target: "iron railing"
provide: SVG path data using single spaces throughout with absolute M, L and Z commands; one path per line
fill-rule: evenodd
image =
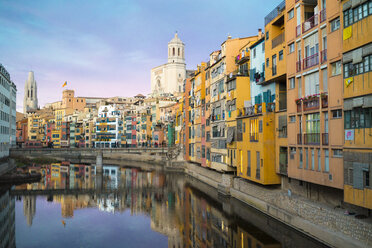
M 326 9 L 324 9 L 320 11 L 320 23 L 326 20 Z
M 303 110 L 306 111 L 319 109 L 319 97 L 318 96 L 308 99 L 304 99 L 303 102 Z
M 319 64 L 319 53 L 316 53 L 312 55 L 303 59 L 303 68 L 304 70 L 309 68 L 311 67 Z
M 307 145 L 319 145 L 320 143 L 320 133 L 307 133 L 305 134 L 304 135 L 304 144 Z
M 318 14 L 314 14 L 314 15 L 305 21 L 302 25 L 302 32 L 304 33 L 316 26 L 318 25 Z
M 283 43 L 285 40 L 285 34 L 284 32 L 282 33 L 274 38 L 273 40 L 272 38 L 272 49 Z

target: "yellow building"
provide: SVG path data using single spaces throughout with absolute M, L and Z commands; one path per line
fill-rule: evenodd
M 372 33 L 371 28 L 372 22 L 371 1 L 344 1 L 342 3 L 342 11 L 338 25 L 342 27 L 343 33 L 343 68 L 344 120 L 345 138 L 343 153 L 333 150 L 331 156 L 343 156 L 344 160 L 344 201 L 365 208 L 372 209 L 372 189 L 371 185 L 372 157 L 372 74 Z M 341 71 L 341 65 L 335 65 L 331 72 Z M 342 118 L 342 113 L 335 113 L 336 117 Z

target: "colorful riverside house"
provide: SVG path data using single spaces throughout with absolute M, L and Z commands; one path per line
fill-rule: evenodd
M 371 29 L 372 21 L 372 1 L 344 1 L 342 3 L 342 11 L 336 23 L 333 20 L 331 27 L 337 29 L 341 27 L 343 40 L 342 42 L 343 64 L 343 95 L 344 121 L 345 135 L 338 134 L 341 138 L 344 137 L 344 144 L 343 151 L 334 149 L 329 154 L 331 157 L 344 157 L 344 201 L 367 209 L 372 209 L 372 185 L 371 181 L 372 161 L 372 50 L 372 33 Z M 340 110 L 336 113 L 332 113 L 332 117 L 342 119 L 342 111 Z M 340 75 L 341 72 L 340 63 L 339 60 L 335 68 Z M 337 169 L 342 170 L 337 163 Z M 341 82 L 337 85 L 341 89 Z
M 192 161 L 196 161 L 195 142 L 195 105 L 194 101 L 195 87 L 195 73 L 190 74 L 190 89 L 188 97 L 189 107 L 188 113 L 189 125 L 188 127 L 189 131 L 189 140 L 188 138 L 189 144 L 189 160 Z
M 275 161 L 276 172 L 286 174 L 288 150 L 287 145 L 287 82 L 286 73 L 287 69 L 286 64 L 286 59 L 287 53 L 285 40 L 286 24 L 287 16 L 285 10 L 285 1 L 282 1 L 278 6 L 265 17 L 265 80 L 262 84 L 262 93 L 256 97 L 255 102 L 261 103 L 267 105 L 261 107 L 268 112 L 272 110 L 274 111 L 274 125 L 275 149 L 272 161 L 265 160 L 268 164 Z M 280 177 L 276 176 L 274 181 L 278 180 Z
M 211 97 L 210 84 L 211 86 L 210 67 L 210 62 L 208 62 L 204 70 L 205 70 L 205 164 L 203 163 L 201 164 L 207 166 L 205 167 L 210 167 L 211 163 L 211 145 L 210 141 L 211 135 L 211 125 L 210 127 L 211 118 L 210 103 Z
M 191 134 L 189 111 L 191 110 L 189 98 L 191 87 L 191 82 L 190 78 L 184 79 L 183 92 L 183 121 L 182 127 L 183 131 L 182 136 L 183 134 L 183 146 L 184 158 L 186 161 L 190 161 L 190 145 L 190 132 Z
M 287 174 L 291 181 L 283 180 L 283 188 L 289 187 L 295 192 L 301 192 L 306 196 L 315 196 L 319 199 L 324 199 L 330 203 L 339 204 L 342 200 L 343 177 L 342 158 L 342 154 L 343 138 L 343 129 L 342 110 L 343 106 L 341 64 L 342 44 L 342 35 L 339 29 L 340 1 L 306 1 L 286 0 L 286 18 L 287 74 L 287 93 L 288 135 L 288 169 L 282 166 L 279 167 L 279 172 L 283 175 Z
M 183 111 L 182 113 L 183 107 L 183 102 L 180 100 L 176 106 L 175 104 L 175 119 L 174 123 L 175 133 L 174 142 L 176 146 L 178 146 L 182 145 L 183 141 L 182 139 L 183 137 L 182 133 L 183 119 Z
M 236 169 L 228 164 L 228 158 L 226 140 L 227 136 L 226 135 L 226 113 L 225 108 L 227 92 L 226 83 L 227 76 L 237 70 L 235 58 L 241 48 L 248 42 L 257 38 L 257 36 L 242 38 L 236 38 L 232 39 L 229 35 L 228 39 L 221 44 L 221 50 L 214 52 L 210 55 L 210 59 L 211 67 L 210 65 L 211 87 L 211 129 L 212 133 L 211 140 L 211 168 L 220 171 L 233 171 Z
M 265 50 L 266 48 L 265 37 L 261 38 L 249 46 L 250 61 L 250 97 L 245 98 L 244 107 L 242 103 L 239 104 L 239 115 L 237 117 L 237 148 L 239 151 L 239 161 L 236 175 L 264 185 L 280 183 L 280 178 L 277 174 L 275 168 L 275 102 L 276 82 L 271 82 L 265 83 L 266 68 L 265 61 Z
M 228 75 L 225 80 L 226 84 L 226 91 L 227 91 L 225 103 L 226 103 L 226 121 L 227 141 L 226 139 L 227 147 L 227 164 L 231 167 L 237 167 L 237 163 L 242 157 L 243 153 L 242 146 L 238 151 L 237 147 L 238 141 L 242 142 L 242 137 L 241 126 L 239 126 L 239 135 L 237 132 L 237 118 L 242 116 L 243 112 L 244 102 L 251 99 L 249 71 L 250 67 L 250 52 L 249 47 L 262 36 L 261 30 L 258 36 L 252 37 L 252 39 L 247 40 L 245 44 L 239 50 L 235 57 L 235 61 L 237 68 L 236 70 Z
M 191 84 L 192 89 L 190 95 L 190 103 L 192 107 L 191 114 L 191 128 L 192 150 L 192 155 L 191 161 L 197 163 L 201 164 L 204 166 L 206 165 L 205 156 L 205 71 L 206 63 L 202 62 L 201 65 L 198 65 L 196 70 L 193 75 L 191 79 L 192 85 Z
M 127 113 L 127 115 L 125 117 L 125 130 L 126 142 L 125 146 L 128 147 L 137 147 L 137 124 L 136 115 L 133 113 Z
M 96 121 L 96 136 L 95 147 L 100 148 L 115 148 L 119 146 L 121 141 L 121 133 L 119 133 L 119 128 L 123 125 L 120 112 L 115 105 L 104 105 L 99 107 L 98 113 L 98 117 Z

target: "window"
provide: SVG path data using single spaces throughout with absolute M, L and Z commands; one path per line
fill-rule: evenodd
M 294 9 L 292 8 L 288 13 L 288 20 L 292 19 L 294 16 Z
M 256 153 L 256 179 L 260 179 L 260 153 L 258 150 Z
M 294 42 L 290 44 L 289 45 L 289 53 L 293 53 L 295 51 L 295 47 Z
M 332 117 L 335 118 L 342 118 L 342 110 L 340 109 L 336 109 L 338 110 L 334 110 L 330 111 L 332 112 Z
M 269 32 L 267 30 L 266 35 L 266 40 L 270 39 L 269 38 Z
M 363 171 L 363 177 L 364 187 L 370 187 L 370 172 L 368 171 Z
M 294 89 L 295 87 L 295 78 L 293 77 L 289 79 L 289 87 L 290 89 Z
M 328 92 L 328 71 L 327 69 L 323 69 L 322 71 L 323 83 L 323 92 Z
M 333 63 L 331 63 L 332 73 L 331 71 L 331 76 L 333 76 L 340 75 L 341 73 L 341 61 L 337 61 Z
M 335 149 L 331 150 L 333 151 L 333 157 L 339 157 L 337 158 L 343 157 L 343 154 L 342 149 Z
M 302 168 L 303 166 L 303 153 L 302 148 L 299 148 L 299 168 Z
M 279 61 L 283 60 L 283 50 L 282 50 L 280 51 L 279 52 Z
M 337 18 L 331 21 L 331 32 L 338 30 L 340 27 L 340 19 L 338 16 Z
M 324 149 L 325 159 L 325 164 L 324 162 L 325 166 L 324 171 L 327 172 L 329 172 L 329 151 L 328 149 Z
M 315 170 L 315 152 L 313 148 L 311 151 L 311 169 L 314 170 Z
M 297 80 L 298 86 L 298 98 L 301 98 L 302 96 L 302 89 L 301 78 L 300 76 Z
M 352 129 L 367 128 L 371 128 L 372 126 L 371 121 L 372 123 L 372 108 L 354 108 L 353 110 L 349 111 L 345 111 L 345 129 Z
M 364 3 L 352 9 L 353 8 L 347 9 L 349 10 L 344 11 L 344 26 L 345 28 L 351 25 L 372 14 L 372 2 L 370 1 L 368 1 Z
M 296 121 L 296 116 L 294 115 L 292 116 L 290 116 L 289 119 L 290 123 L 295 123 Z
M 307 170 L 309 165 L 308 161 L 309 163 L 309 158 L 308 149 L 305 149 L 306 158 L 305 156 L 306 162 L 305 160 L 306 164 L 306 168 Z
M 356 64 L 348 63 L 344 64 L 344 78 L 346 78 L 357 75 L 369 72 L 370 71 L 372 71 L 372 55 L 370 55 L 364 57 L 362 62 Z
M 256 48 L 254 48 L 253 51 L 253 58 L 256 58 Z
M 248 162 L 247 171 L 247 176 L 249 176 L 250 178 L 251 174 L 251 152 L 249 151 L 247 151 L 247 164 Z
M 318 171 L 321 171 L 321 150 L 319 149 L 317 149 L 318 163 Z
M 262 43 L 262 52 L 266 51 L 265 50 L 265 43 Z
M 295 147 L 291 147 L 290 150 L 290 159 L 294 159 L 296 154 L 296 148 Z
M 266 67 L 269 67 L 269 58 L 267 58 L 266 61 Z

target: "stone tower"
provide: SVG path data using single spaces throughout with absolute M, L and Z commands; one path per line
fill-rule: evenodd
M 30 71 L 28 75 L 28 78 L 25 84 L 24 96 L 23 109 L 24 114 L 34 111 L 38 109 L 37 89 L 37 84 L 34 78 L 34 72 L 32 71 Z
M 173 39 L 168 43 L 168 63 L 179 63 L 183 64 L 185 63 L 184 50 L 184 44 L 179 38 L 177 33 L 175 33 L 175 35 Z
M 177 93 L 182 92 L 183 88 L 183 82 L 186 77 L 185 50 L 184 52 L 185 45 L 179 37 L 176 32 L 172 39 L 168 44 L 168 63 L 152 68 L 151 73 L 151 91 L 154 96 L 165 94 L 173 94 Z

